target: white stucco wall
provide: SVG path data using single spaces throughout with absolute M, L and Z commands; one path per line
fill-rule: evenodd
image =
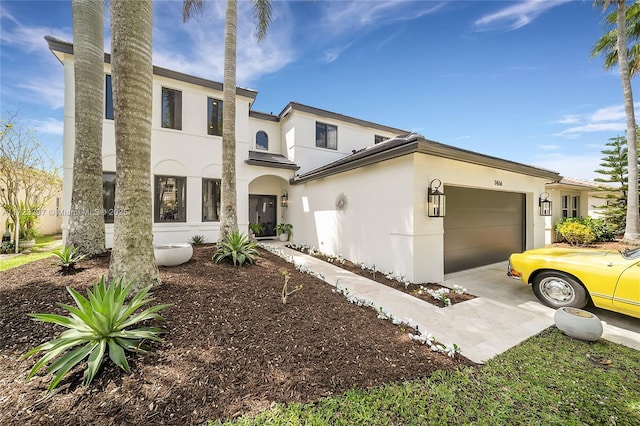
M 351 154 L 353 150 L 358 150 L 373 145 L 375 134 L 389 138 L 397 135 L 388 132 L 382 131 L 335 119 L 313 115 L 309 113 L 294 110 L 283 119 L 282 125 L 284 141 L 284 145 L 287 149 L 287 154 L 290 159 L 300 166 L 298 173 L 303 173 L 337 160 Z M 337 126 L 337 150 L 316 147 L 316 121 Z
M 187 221 L 179 223 L 153 223 L 154 243 L 182 242 L 197 234 L 203 235 L 211 241 L 218 240 L 219 222 L 201 222 L 202 196 L 202 178 L 221 178 L 222 137 L 207 135 L 207 97 L 222 99 L 222 91 L 206 88 L 193 84 L 154 75 L 152 117 L 151 181 L 153 194 L 154 175 L 172 175 L 186 177 Z M 247 226 L 249 182 L 265 171 L 272 172 L 262 167 L 250 166 L 245 163 L 250 148 L 255 147 L 255 132 L 266 129 L 270 135 L 270 152 L 273 145 L 275 153 L 280 151 L 281 139 L 278 130 L 271 122 L 253 119 L 250 126 L 249 119 L 250 98 L 237 95 L 236 116 L 236 142 L 237 204 L 240 229 Z M 68 209 L 71 204 L 71 196 L 75 123 L 73 58 L 67 55 L 64 60 L 65 90 L 63 178 L 63 205 Z M 182 91 L 182 130 L 161 128 L 161 100 L 162 86 Z M 114 121 L 105 119 L 103 131 L 103 171 L 116 171 Z M 113 224 L 106 224 L 106 246 L 111 247 L 113 243 Z M 63 234 L 66 239 L 69 216 L 63 218 Z M 279 171 L 285 180 L 292 176 L 292 171 Z M 105 64 L 105 74 L 111 73 L 110 64 Z M 271 144 L 271 135 L 275 143 Z
M 537 214 L 537 205 L 532 202 L 544 188 L 545 179 L 422 154 L 412 154 L 354 170 L 293 186 L 290 191 L 290 215 L 294 228 L 303 231 L 296 234 L 295 242 L 313 246 L 326 253 L 341 254 L 350 260 L 376 266 L 378 270 L 403 275 L 412 282 L 441 282 L 444 278 L 444 236 L 443 219 L 427 217 L 424 206 L 428 185 L 432 179 L 440 179 L 445 186 L 450 185 L 523 193 L 526 200 L 526 247 L 531 248 L 544 246 L 544 219 Z M 341 211 L 336 209 L 335 200 L 341 192 L 348 198 L 348 207 Z M 496 181 L 502 182 L 501 186 L 496 186 Z

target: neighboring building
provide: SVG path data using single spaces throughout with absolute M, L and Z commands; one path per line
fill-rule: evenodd
M 570 217 L 584 217 L 603 218 L 602 209 L 607 203 L 607 195 L 620 195 L 620 191 L 613 186 L 603 183 L 597 183 L 571 178 L 564 177 L 560 180 L 547 183 L 546 190 L 549 195 L 549 199 L 552 203 L 552 216 L 546 217 L 545 226 L 545 243 L 550 244 L 557 241 L 558 237 L 555 231 L 555 225 L 560 219 Z
M 51 190 L 43 190 L 42 194 L 52 195 L 47 204 L 41 207 L 37 213 L 36 229 L 40 235 L 49 235 L 60 234 L 63 220 L 62 215 L 62 206 L 63 186 L 60 178 L 46 180 L 42 185 L 51 185 L 54 180 L 56 185 L 51 186 Z M 4 233 L 6 229 L 6 225 L 9 218 L 5 211 L 0 206 L 0 234 Z M 18 198 L 24 200 L 24 189 L 18 193 Z M 0 185 L 0 191 L 7 190 Z M 0 178 L 0 181 L 4 180 Z
M 350 260 L 376 266 L 378 270 L 402 275 L 413 282 L 440 282 L 446 273 L 505 260 L 510 253 L 545 245 L 545 219 L 538 214 L 538 199 L 547 182 L 560 180 L 558 173 L 440 144 L 403 130 L 292 102 L 276 115 L 251 110 L 258 92 L 238 87 L 236 122 L 237 143 L 236 160 L 239 228 L 246 231 L 250 222 L 263 224 L 265 235 L 274 235 L 277 222 L 292 223 L 295 242 L 314 246 L 327 253 L 341 254 Z M 222 84 L 154 66 L 151 167 L 153 187 L 154 241 L 158 243 L 185 241 L 198 233 L 213 241 L 218 238 L 221 165 Z M 74 139 L 73 45 L 51 37 L 46 37 L 49 47 L 65 67 L 64 158 L 64 206 L 69 206 Z M 112 208 L 115 173 L 115 153 L 109 55 L 105 55 L 105 82 L 106 90 L 103 150 L 105 208 Z M 447 201 L 445 218 L 428 217 L 425 208 L 427 189 L 434 179 L 441 181 Z M 107 246 L 112 245 L 113 225 L 107 223 Z

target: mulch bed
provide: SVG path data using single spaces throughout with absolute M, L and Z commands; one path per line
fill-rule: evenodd
M 404 284 L 395 279 L 387 278 L 385 273 L 380 271 L 374 272 L 369 269 L 365 269 L 349 260 L 345 259 L 339 261 L 334 258 L 330 263 L 351 272 L 418 298 L 429 303 L 439 307 L 446 307 L 445 302 L 442 300 L 433 298 L 430 294 L 425 291 L 426 289 L 433 290 L 439 290 L 447 287 L 434 283 L 410 283 Z M 451 305 L 474 299 L 477 297 L 468 293 L 458 293 L 451 291 L 446 293 L 446 297 L 450 299 Z M 301 246 L 291 245 L 286 246 L 290 248 L 315 257 L 325 261 L 329 261 L 327 256 L 319 252 L 309 253 L 308 249 L 302 251 Z
M 195 246 L 193 259 L 181 266 L 159 268 L 163 284 L 154 290 L 155 303 L 173 303 L 162 313 L 166 321 L 158 323 L 167 329 L 163 343 L 153 343 L 151 352 L 146 355 L 130 355 L 131 374 L 126 374 L 107 360 L 89 388 L 81 385 L 83 369 L 76 369 L 58 385 L 59 392 L 48 396 L 45 391 L 52 376 L 41 373 L 28 383 L 24 379 L 37 358 L 20 359 L 28 350 L 58 335 L 62 327 L 30 320 L 26 313 L 39 312 L 67 313 L 56 306 L 55 302 L 74 304 L 64 287 L 71 286 L 83 293 L 108 269 L 109 253 L 83 261 L 77 274 L 63 276 L 45 259 L 0 273 L 0 424 L 98 424 L 191 424 L 235 417 L 268 409 L 275 403 L 308 402 L 354 388 L 370 388 L 386 383 L 428 376 L 436 370 L 451 369 L 474 364 L 459 354 L 453 359 L 410 340 L 406 330 L 378 318 L 375 310 L 349 304 L 344 297 L 332 292 L 332 287 L 313 277 L 297 272 L 293 266 L 269 252 L 261 251 L 257 265 L 239 268 L 228 264 L 214 264 L 211 259 L 215 246 Z M 281 302 L 282 267 L 291 273 L 290 287 L 303 284 L 303 289 L 290 296 L 287 305 Z

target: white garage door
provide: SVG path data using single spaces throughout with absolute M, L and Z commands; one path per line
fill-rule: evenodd
M 511 253 L 523 251 L 525 243 L 525 194 L 447 186 L 444 192 L 446 196 L 446 215 L 444 219 L 444 264 L 445 273 L 453 272 L 507 260 Z

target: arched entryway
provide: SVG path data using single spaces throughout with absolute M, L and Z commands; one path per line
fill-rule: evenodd
M 277 224 L 286 222 L 286 208 L 283 202 L 283 195 L 286 195 L 288 190 L 288 181 L 281 177 L 273 175 L 265 175 L 257 178 L 250 182 L 249 186 L 248 205 L 248 220 L 250 228 L 258 238 L 270 238 L 276 236 L 275 228 Z

